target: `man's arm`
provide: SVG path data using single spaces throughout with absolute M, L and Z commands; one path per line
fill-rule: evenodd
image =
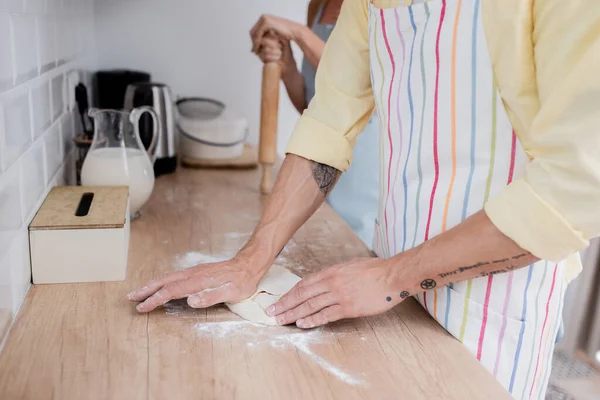
M 281 250 L 300 226 L 313 214 L 324 201 L 333 188 L 342 171 L 346 170 L 352 158 L 352 147 L 372 114 L 374 105 L 369 72 L 369 59 L 366 6 L 364 0 L 345 0 L 337 25 L 328 42 L 317 73 L 316 94 L 297 126 L 288 147 L 288 153 L 280 170 L 273 189 L 266 202 L 262 217 L 250 240 L 234 258 L 228 261 L 201 265 L 182 271 L 173 272 L 151 281 L 146 285 L 126 296 L 130 301 L 143 302 L 136 307 L 141 312 L 148 312 L 173 299 L 187 297 L 189 306 L 200 308 L 223 302 L 238 302 L 251 296 Z
M 259 223 L 249 241 L 240 252 L 240 256 L 254 258 L 259 254 L 263 257 L 259 263 L 267 270 L 274 261 L 281 250 L 287 243 L 293 235 L 314 213 L 323 203 L 337 182 L 341 172 L 332 167 L 290 154 L 287 155 L 279 172 L 272 191 L 266 202 L 264 210 Z
M 455 227 L 443 233 L 415 248 L 390 259 L 390 266 L 393 270 L 399 293 L 403 293 L 402 298 L 421 293 L 427 290 L 470 279 L 491 276 L 517 270 L 540 260 L 500 232 L 491 222 L 484 211 L 479 211 Z
M 540 260 L 519 246 L 495 227 L 484 212 L 480 211 L 453 228 L 415 248 L 388 259 L 359 259 L 335 266 L 305 278 L 268 310 L 269 315 L 276 316 L 280 325 L 295 323 L 301 328 L 310 328 L 346 318 L 353 318 L 374 315 L 387 311 L 408 297 L 455 282 L 513 271 Z
M 596 210 L 600 199 L 600 112 L 600 81 L 596 69 L 600 62 L 600 4 L 576 0 L 568 3 L 538 2 L 531 11 L 535 19 L 533 38 L 527 29 L 515 30 L 514 35 L 522 35 L 520 50 L 532 56 L 531 80 L 537 87 L 535 91 L 540 99 L 532 99 L 508 86 L 514 79 L 511 68 L 498 70 L 499 86 L 505 85 L 507 98 L 503 98 L 510 113 L 523 112 L 524 107 L 539 104 L 539 110 L 529 127 L 521 127 L 525 148 L 532 158 L 523 176 L 515 180 L 487 203 L 485 208 L 452 229 L 443 233 L 418 247 L 387 260 L 376 259 L 353 261 L 304 279 L 270 310 L 283 323 L 295 322 L 302 327 L 315 326 L 339 319 L 376 314 L 385 311 L 409 296 L 454 282 L 513 271 L 542 259 L 557 262 L 584 248 L 590 238 L 600 235 L 600 213 Z M 513 56 L 514 48 L 509 41 L 505 49 L 507 56 Z M 505 37 L 499 37 L 497 46 L 504 45 Z M 578 29 L 563 29 L 574 24 Z M 489 11 L 492 19 L 499 14 Z
M 261 219 L 248 243 L 244 247 L 234 259 L 224 262 L 207 264 L 181 271 L 173 272 L 153 280 L 141 288 L 128 294 L 128 301 L 143 302 L 136 307 L 139 312 L 149 312 L 171 300 L 186 297 L 189 305 L 196 308 L 202 308 L 225 302 L 235 303 L 245 299 L 253 294 L 259 282 L 268 270 L 281 250 L 294 234 L 323 203 L 340 176 L 340 172 L 334 168 L 327 166 L 293 155 L 287 155 L 282 165 L 271 194 L 267 199 Z

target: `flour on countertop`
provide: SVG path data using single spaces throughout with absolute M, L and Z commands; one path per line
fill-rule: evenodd
M 348 384 L 355 386 L 365 384 L 362 380 L 355 378 L 317 354 L 311 349 L 311 345 L 329 343 L 333 343 L 345 334 L 326 331 L 321 327 L 310 331 L 301 331 L 297 328 L 287 327 L 271 327 L 246 321 L 227 321 L 225 322 L 211 322 L 195 324 L 196 334 L 200 337 L 208 337 L 219 340 L 229 340 L 233 337 L 245 339 L 247 348 L 254 350 L 261 347 L 267 346 L 277 349 L 285 349 L 294 348 L 301 352 L 338 379 Z
M 195 266 L 199 264 L 212 263 L 224 261 L 231 259 L 236 253 L 230 253 L 215 255 L 211 255 L 195 251 L 180 254 L 176 257 L 175 264 L 176 269 L 186 269 Z
M 246 321 L 228 321 L 221 322 L 198 323 L 194 326 L 198 337 L 208 337 L 219 340 L 229 340 L 235 336 L 245 339 L 246 346 L 253 351 L 265 346 L 280 349 L 294 348 L 300 352 L 341 381 L 354 386 L 359 385 L 366 385 L 363 381 L 350 375 L 317 354 L 311 348 L 312 344 L 333 343 L 344 334 L 326 331 L 321 328 L 309 331 L 302 331 L 296 328 L 284 327 L 271 327 Z M 228 250 L 215 254 L 208 254 L 196 251 L 179 254 L 175 260 L 175 268 L 180 269 L 190 268 L 199 264 L 219 262 L 228 260 L 235 256 L 237 251 Z M 306 271 L 305 267 L 292 260 L 289 256 L 298 246 L 292 239 L 276 259 L 275 264 L 296 272 Z M 171 315 L 184 316 L 189 307 L 184 300 L 165 304 L 164 308 L 167 314 Z M 227 248 L 239 243 L 241 238 L 251 237 L 251 233 L 230 232 L 225 234 Z
M 247 233 L 237 232 L 228 232 L 230 233 L 226 233 L 225 236 L 228 239 L 232 239 L 249 238 L 253 234 L 251 233 L 245 232 Z
M 236 246 L 236 250 L 227 250 L 214 254 L 204 253 L 197 251 L 191 251 L 186 253 L 182 253 L 176 256 L 174 266 L 177 269 L 185 269 L 193 267 L 200 264 L 220 262 L 229 260 L 235 256 L 237 252 L 237 247 L 241 247 L 242 245 L 239 240 L 235 239 L 250 237 L 252 233 L 234 232 L 229 232 L 224 235 L 227 240 L 225 242 L 225 247 L 230 249 Z M 292 239 L 282 251 L 276 260 L 274 264 L 288 269 L 294 272 L 302 272 L 307 271 L 305 267 L 297 263 L 290 258 L 290 253 L 294 251 L 297 245 Z M 200 245 L 204 245 L 205 241 L 199 241 Z

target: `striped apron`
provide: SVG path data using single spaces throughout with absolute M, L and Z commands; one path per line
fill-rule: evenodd
M 380 199 L 374 246 L 379 257 L 388 258 L 414 247 L 456 225 L 482 208 L 488 199 L 494 196 L 515 178 L 522 176 L 529 161 L 512 127 L 495 84 L 481 18 L 480 0 L 433 0 L 424 4 L 380 9 L 376 1 L 369 5 L 370 54 L 372 82 L 381 128 L 380 156 L 382 161 Z M 558 331 L 566 282 L 565 265 L 541 261 L 528 267 L 504 274 L 474 279 L 435 289 L 417 296 L 417 300 L 445 329 L 464 344 L 516 399 L 543 398 L 548 382 L 553 350 Z

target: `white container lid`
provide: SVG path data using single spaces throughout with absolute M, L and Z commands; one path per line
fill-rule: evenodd
M 179 129 L 182 135 L 194 141 L 208 146 L 225 147 L 238 145 L 245 141 L 248 131 L 248 123 L 245 118 L 232 115 L 226 111 L 224 104 L 215 100 L 202 98 L 185 98 L 177 101 L 177 107 L 179 115 L 178 120 Z

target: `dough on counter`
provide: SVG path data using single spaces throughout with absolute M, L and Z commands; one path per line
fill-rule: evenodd
M 257 290 L 250 298 L 238 303 L 226 303 L 226 306 L 232 311 L 241 317 L 252 322 L 268 325 L 277 325 L 276 319 L 267 315 L 265 310 L 296 285 L 302 279 L 285 268 L 279 266 L 273 265 L 258 286 Z

